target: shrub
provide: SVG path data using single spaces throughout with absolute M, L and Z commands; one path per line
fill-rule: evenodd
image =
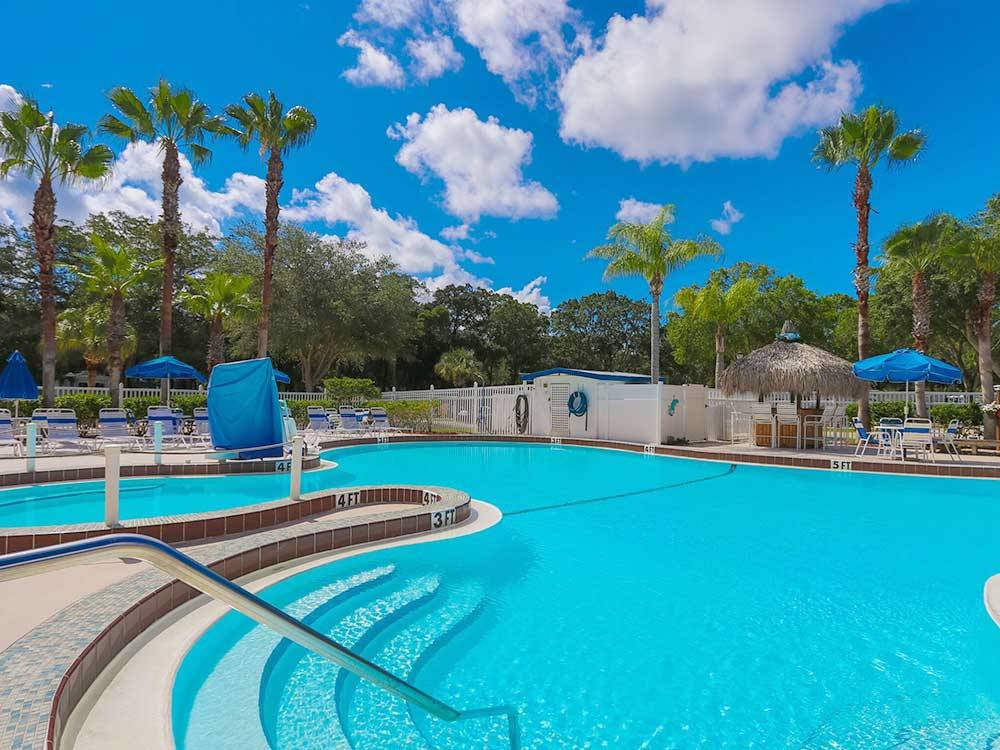
M 440 405 L 440 401 L 389 401 L 378 400 L 368 402 L 368 407 L 377 406 L 385 408 L 390 424 L 396 427 L 417 431 L 428 432 L 432 430 L 432 416 L 436 408 Z
M 185 415 L 193 415 L 193 409 L 207 406 L 207 394 L 202 394 L 198 395 L 191 395 L 175 396 L 171 398 L 170 403 L 172 407 L 181 409 Z
M 41 403 L 39 400 L 20 400 L 17 404 L 17 414 L 22 417 L 29 416 L 33 410 L 40 407 Z M 0 409 L 9 409 L 12 415 L 15 413 L 15 402 L 12 400 L 0 400 Z
M 332 401 L 320 400 L 313 400 L 309 401 L 303 400 L 292 400 L 286 402 L 293 418 L 298 426 L 302 426 L 308 423 L 307 409 L 311 406 L 320 406 L 324 408 L 334 408 Z
M 137 419 L 145 419 L 148 407 L 153 406 L 162 405 L 159 396 L 143 396 L 141 397 L 128 397 L 123 400 L 123 408 L 131 410 L 134 415 Z
M 357 399 L 364 400 L 377 399 L 382 395 L 372 379 L 363 378 L 336 377 L 323 380 L 325 392 L 325 401 L 331 401 L 338 404 L 353 403 Z
M 874 424 L 884 418 L 893 418 L 904 419 L 904 403 L 901 401 L 886 401 L 884 402 L 872 402 L 870 406 L 871 408 L 871 418 Z M 858 413 L 858 403 L 852 403 L 848 405 L 846 412 L 849 419 L 853 419 Z
M 983 413 L 978 403 L 947 403 L 945 404 L 938 404 L 930 407 L 930 416 L 935 423 L 945 425 L 954 419 L 959 419 L 963 425 L 975 425 L 982 424 Z
M 97 422 L 99 409 L 111 407 L 111 397 L 105 394 L 77 393 L 58 396 L 55 400 L 55 408 L 73 409 L 76 414 L 78 425 L 86 427 L 93 427 Z

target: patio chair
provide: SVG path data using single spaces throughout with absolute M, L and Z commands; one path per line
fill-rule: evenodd
M 95 445 L 84 440 L 80 435 L 75 411 L 71 409 L 49 409 L 45 416 L 47 425 L 46 436 L 44 445 L 46 450 L 50 452 L 55 449 L 69 449 L 84 452 L 90 452 Z
M 188 441 L 179 428 L 181 423 L 174 410 L 166 406 L 149 406 L 147 410 L 147 440 L 152 441 L 155 434 L 155 424 L 159 423 L 161 427 L 161 435 L 164 444 L 188 446 Z
M 362 430 L 362 424 L 356 409 L 352 406 L 342 405 L 339 409 L 340 425 L 339 429 L 343 432 L 359 434 Z
M 955 441 L 959 438 L 961 423 L 959 419 L 952 419 L 943 433 L 941 437 L 941 443 L 952 460 L 962 460 L 960 451 Z
M 336 427 L 331 421 L 329 413 L 324 407 L 318 406 L 310 406 L 306 408 L 309 422 L 308 431 L 312 433 L 325 434 L 333 431 Z
M 794 427 L 795 446 L 796 450 L 802 447 L 802 421 L 795 404 L 790 402 L 785 403 L 778 403 L 776 406 L 775 422 L 777 427 L 777 440 L 774 444 L 778 447 L 781 447 L 781 442 L 784 438 L 781 434 L 781 427 Z
M 760 425 L 768 425 L 770 436 L 770 447 L 776 446 L 776 434 L 775 419 L 772 413 L 772 405 L 769 403 L 753 403 L 751 411 L 751 441 L 753 445 L 757 446 L 757 427 Z
M 192 442 L 211 447 L 212 443 L 208 413 L 207 407 L 196 407 L 193 409 L 194 427 L 194 431 L 191 437 Z
M 98 414 L 98 447 L 103 447 L 107 445 L 130 446 L 139 446 L 139 439 L 129 432 L 127 412 L 123 409 L 117 408 L 101 408 Z
M 7 409 L 0 409 L 0 447 L 12 447 L 14 451 L 14 456 L 20 456 L 22 452 L 21 442 L 15 435 L 11 412 Z
M 854 417 L 852 421 L 853 426 L 857 434 L 858 441 L 854 456 L 864 456 L 868 448 L 874 446 L 877 450 L 877 455 L 881 455 L 885 449 L 884 444 L 874 435 L 868 432 L 860 418 Z
M 829 404 L 824 407 L 822 414 L 818 415 L 805 415 L 802 420 L 802 447 L 807 447 L 811 441 L 818 448 L 826 448 L 826 431 L 832 427 L 835 417 L 836 406 Z
M 371 407 L 370 412 L 370 416 L 372 420 L 372 430 L 376 432 L 401 432 L 400 428 L 391 426 L 386 411 L 384 407 Z
M 904 460 L 908 449 L 914 452 L 919 461 L 923 454 L 929 453 L 931 461 L 935 462 L 933 435 L 933 425 L 930 419 L 910 418 L 905 421 L 900 442 Z

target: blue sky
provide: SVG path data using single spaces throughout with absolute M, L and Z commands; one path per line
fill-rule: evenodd
M 0 85 L 38 99 L 61 119 L 94 124 L 108 107 L 103 94 L 115 84 L 145 89 L 161 77 L 188 87 L 216 110 L 250 90 L 274 89 L 287 105 L 304 104 L 316 114 L 320 126 L 312 142 L 287 158 L 283 214 L 326 234 L 354 233 L 432 284 L 470 279 L 544 304 L 605 288 L 599 262 L 582 260 L 587 249 L 602 240 L 625 199 L 677 205 L 676 236 L 714 235 L 726 249 L 725 263 L 747 259 L 800 275 L 821 292 L 849 291 L 854 231 L 850 170 L 826 175 L 808 162 L 817 127 L 844 108 L 883 102 L 896 108 L 905 127 L 921 127 L 929 137 L 927 153 L 911 168 L 876 175 L 872 237 L 876 242 L 896 226 L 941 209 L 968 216 L 1000 189 L 1000 155 L 995 136 L 1000 104 L 993 92 L 1000 59 L 995 37 L 1000 11 L 997 2 L 846 0 L 651 0 L 647 3 L 567 0 L 346 0 L 330 3 L 217 2 L 132 5 L 95 1 L 68 23 L 64 4 L 44 0 L 7 0 L 4 16 L 8 34 Z M 216 228 L 259 210 L 260 159 L 229 144 L 215 144 L 213 163 L 196 171 L 203 184 L 181 201 L 186 220 Z M 119 174 L 102 189 L 70 190 L 61 195 L 64 216 L 112 206 L 156 215 L 156 153 L 137 151 L 124 160 Z M 31 186 L 17 180 L 0 187 L 0 220 L 26 221 Z M 667 282 L 667 291 L 704 279 L 712 263 L 695 264 Z M 728 201 L 741 218 L 720 235 L 711 225 Z M 637 297 L 645 293 L 641 282 L 623 281 L 613 287 Z

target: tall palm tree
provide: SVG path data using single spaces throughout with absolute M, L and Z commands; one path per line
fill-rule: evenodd
M 188 289 L 180 294 L 180 303 L 193 313 L 209 321 L 210 329 L 207 356 L 207 367 L 209 371 L 217 364 L 225 361 L 225 326 L 227 321 L 244 317 L 257 309 L 250 292 L 253 282 L 253 277 L 244 275 L 234 275 L 221 272 L 210 272 L 202 278 L 192 278 L 188 280 Z
M 82 125 L 67 123 L 61 126 L 56 123 L 53 113 L 42 113 L 35 101 L 24 97 L 13 111 L 0 113 L 0 179 L 12 173 L 22 173 L 30 177 L 38 176 L 39 180 L 33 199 L 32 230 L 39 270 L 40 306 L 42 349 L 43 405 L 54 406 L 56 347 L 55 264 L 56 260 L 55 231 L 57 201 L 53 185 L 76 180 L 97 180 L 107 175 L 114 158 L 110 149 L 103 145 L 84 146 L 89 129 Z
M 900 131 L 895 110 L 873 105 L 858 113 L 844 113 L 838 124 L 821 129 L 812 157 L 815 163 L 831 171 L 849 163 L 856 167 L 853 201 L 857 216 L 857 238 L 854 246 L 856 259 L 854 281 L 858 302 L 858 355 L 860 360 L 870 356 L 869 300 L 871 270 L 869 266 L 869 221 L 871 210 L 870 198 L 873 185 L 872 173 L 879 162 L 885 160 L 890 166 L 901 165 L 914 161 L 925 147 L 926 138 L 920 130 Z M 859 402 L 859 416 L 865 424 L 870 424 L 870 411 L 868 395 L 865 390 Z
M 931 301 L 928 275 L 940 264 L 945 248 L 945 243 L 958 225 L 951 215 L 938 214 L 918 223 L 900 227 L 884 241 L 883 254 L 889 268 L 897 268 L 911 276 L 912 322 L 913 344 L 915 349 L 924 353 L 928 353 L 931 328 Z M 924 419 L 928 417 L 924 382 L 917 382 L 916 387 L 917 414 Z
M 444 380 L 458 386 L 462 386 L 477 381 L 483 381 L 482 366 L 470 348 L 455 348 L 444 353 L 434 367 L 435 373 Z
M 736 280 L 728 288 L 718 279 L 711 280 L 704 288 L 690 287 L 680 290 L 675 298 L 676 304 L 692 314 L 693 319 L 714 325 L 715 353 L 715 387 L 717 387 L 725 367 L 726 333 L 727 327 L 738 320 L 750 307 L 758 296 L 759 284 L 755 279 L 745 277 Z
M 59 316 L 57 327 L 57 345 L 60 350 L 68 352 L 79 352 L 82 356 L 86 370 L 88 387 L 94 388 L 96 381 L 96 376 L 101 366 L 108 358 L 107 343 L 108 311 L 102 304 L 93 304 L 81 307 L 74 307 L 63 311 Z M 125 361 L 135 352 L 137 341 L 134 329 L 127 325 L 122 347 L 122 357 Z
M 221 117 L 212 115 L 207 105 L 197 100 L 190 90 L 172 87 L 170 83 L 161 79 L 157 85 L 150 89 L 148 101 L 144 104 L 132 89 L 122 86 L 112 89 L 108 97 L 117 113 L 105 115 L 100 122 L 100 130 L 131 142 L 144 141 L 157 144 L 163 153 L 161 206 L 162 214 L 163 270 L 161 299 L 160 356 L 172 351 L 172 317 L 174 290 L 175 260 L 181 232 L 181 220 L 179 208 L 179 190 L 183 181 L 180 172 L 180 152 L 184 151 L 194 166 L 202 165 L 211 159 L 211 150 L 204 145 L 206 134 L 224 134 L 229 132 Z M 162 385 L 166 399 L 167 380 Z
M 274 255 L 278 244 L 279 212 L 279 195 L 283 185 L 283 158 L 288 152 L 305 144 L 315 131 L 317 123 L 314 115 L 306 107 L 294 106 L 286 111 L 273 92 L 269 91 L 267 97 L 257 93 L 248 93 L 242 99 L 242 104 L 228 105 L 224 110 L 238 125 L 232 131 L 245 149 L 254 141 L 258 143 L 260 157 L 267 161 L 266 179 L 265 226 L 261 311 L 258 330 L 258 357 L 267 356 Z
M 109 389 L 113 406 L 118 406 L 119 386 L 122 376 L 123 348 L 127 335 L 126 310 L 125 298 L 128 291 L 164 265 L 163 258 L 150 262 L 142 262 L 138 252 L 125 247 L 113 247 L 97 235 L 92 235 L 93 254 L 85 258 L 75 270 L 78 277 L 83 281 L 85 289 L 95 296 L 105 299 L 108 303 L 107 344 L 109 371 Z
M 650 368 L 651 382 L 656 383 L 659 379 L 660 326 L 661 322 L 660 303 L 664 280 L 672 273 L 696 258 L 704 256 L 719 257 L 723 250 L 714 239 L 674 240 L 666 229 L 666 224 L 673 220 L 675 206 L 666 204 L 648 224 L 625 222 L 616 223 L 608 232 L 608 243 L 593 248 L 588 254 L 587 258 L 598 258 L 609 261 L 604 273 L 605 280 L 631 276 L 641 276 L 647 281 L 651 295 L 650 322 Z

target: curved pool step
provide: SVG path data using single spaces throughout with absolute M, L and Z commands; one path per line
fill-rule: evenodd
M 400 698 L 367 682 L 353 679 L 346 681 L 338 699 L 341 723 L 348 737 L 351 747 L 356 750 L 403 747 L 414 750 L 430 750 L 430 746 L 412 720 L 407 704 Z M 485 592 L 480 584 L 471 581 L 444 595 L 440 605 L 412 620 L 386 643 L 377 654 L 368 655 L 375 663 L 403 679 L 407 679 L 417 662 L 442 639 L 446 638 L 466 621 L 475 616 L 485 601 Z
M 261 674 L 271 654 L 282 638 L 270 629 L 251 625 L 244 636 L 226 651 L 199 689 L 188 724 L 188 731 L 180 744 L 186 750 L 214 750 L 219 747 L 218 737 L 211 731 L 196 735 L 196 728 L 212 728 L 220 714 L 232 718 L 227 731 L 227 745 L 245 750 L 268 750 L 269 746 L 260 721 L 259 695 Z M 321 587 L 281 608 L 298 619 L 307 619 L 313 612 L 334 604 L 341 605 L 391 578 L 396 566 L 388 565 L 363 571 Z M 238 622 L 243 618 L 234 614 L 228 616 Z
M 276 662 L 270 662 L 264 671 L 264 683 L 261 687 L 261 723 L 271 747 L 292 748 L 296 750 L 348 750 L 350 746 L 336 710 L 337 686 L 343 683 L 341 668 L 317 655 L 297 649 L 286 649 Z M 424 604 L 433 597 L 439 586 L 439 578 L 433 574 L 405 580 L 396 590 L 358 607 L 345 617 L 319 618 L 312 626 L 328 635 L 347 648 L 358 651 L 377 637 L 399 619 Z

